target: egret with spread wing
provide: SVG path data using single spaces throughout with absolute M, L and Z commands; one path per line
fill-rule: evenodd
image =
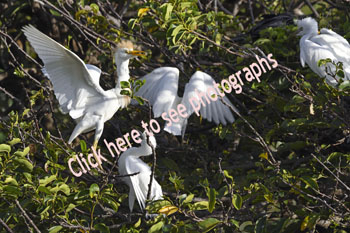
M 145 133 L 141 134 L 142 140 L 140 147 L 132 147 L 122 153 L 118 161 L 118 169 L 120 175 L 131 175 L 122 178 L 125 183 L 129 186 L 129 204 L 130 212 L 132 212 L 135 200 L 136 198 L 141 210 L 145 208 L 149 185 L 150 181 L 151 171 L 150 167 L 144 162 L 139 158 L 142 156 L 147 156 L 152 154 L 152 150 L 151 145 L 155 149 L 156 145 L 156 141 L 154 136 L 150 136 L 149 139 L 151 146 L 147 143 L 147 137 Z M 158 182 L 153 178 L 151 190 L 151 200 L 157 200 L 162 199 L 163 194 L 162 189 Z M 134 173 L 139 173 L 133 176 Z
M 298 29 L 302 31 L 298 34 L 302 36 L 300 40 L 300 60 L 303 67 L 305 66 L 305 63 L 317 74 L 321 77 L 326 77 L 327 82 L 334 87 L 337 85 L 340 77 L 335 75 L 335 79 L 332 75 L 327 74 L 326 70 L 326 66 L 328 73 L 333 74 L 335 73 L 336 67 L 329 63 L 325 66 L 318 67 L 318 61 L 321 59 L 325 59 L 329 58 L 335 62 L 342 62 L 344 71 L 344 80 L 350 80 L 350 46 L 347 40 L 341 36 L 330 29 L 322 28 L 318 34 L 318 26 L 317 21 L 310 17 L 308 17 L 301 20 L 297 20 Z
M 199 92 L 206 93 L 208 88 L 213 86 L 214 79 L 209 75 L 200 71 L 196 71 L 192 76 L 190 80 L 185 87 L 184 94 L 182 98 L 177 95 L 179 76 L 179 71 L 177 68 L 169 67 L 162 67 L 156 69 L 142 78 L 141 80 L 146 80 L 145 84 L 135 93 L 136 96 L 140 96 L 146 99 L 153 107 L 153 113 L 156 118 L 167 112 L 171 109 L 176 109 L 179 104 L 185 105 L 186 110 L 182 115 L 187 117 L 178 116 L 178 122 L 168 122 L 165 127 L 164 130 L 175 135 L 180 135 L 184 136 L 187 124 L 187 120 L 194 111 L 194 109 L 189 100 L 194 97 L 198 98 L 197 93 Z M 201 105 L 200 110 L 201 116 L 211 122 L 212 120 L 217 124 L 221 123 L 225 125 L 234 121 L 234 117 L 228 106 L 221 102 L 220 97 L 219 96 L 217 101 L 213 101 L 209 104 Z M 233 108 L 234 107 L 225 95 L 222 100 Z
M 44 34 L 31 25 L 23 27 L 24 33 L 44 64 L 43 72 L 47 75 L 53 85 L 55 95 L 58 100 L 63 113 L 68 113 L 78 123 L 74 129 L 67 143 L 71 143 L 78 135 L 95 129 L 94 146 L 96 148 L 98 141 L 102 134 L 105 122 L 112 118 L 120 107 L 125 107 L 130 101 L 130 97 L 119 94 L 121 90 L 120 81 L 128 81 L 129 77 L 129 68 L 128 70 L 129 59 L 144 54 L 144 52 L 133 50 L 133 46 L 131 42 L 123 42 L 119 44 L 114 54 L 119 81 L 114 89 L 106 91 L 99 85 L 101 70 L 94 65 L 86 64 L 75 54 Z

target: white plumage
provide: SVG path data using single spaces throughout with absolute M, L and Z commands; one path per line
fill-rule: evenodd
M 335 80 L 332 76 L 327 74 L 324 66 L 318 67 L 317 63 L 320 59 L 324 59 L 329 58 L 335 62 L 343 62 L 343 67 L 345 76 L 345 80 L 350 80 L 350 46 L 347 40 L 338 34 L 333 31 L 329 29 L 322 28 L 319 35 L 318 30 L 318 24 L 313 18 L 309 17 L 304 19 L 296 21 L 300 31 L 299 35 L 303 35 L 300 41 L 300 60 L 303 67 L 305 66 L 305 63 L 317 74 L 321 77 L 325 77 L 328 83 L 334 87 L 338 84 L 339 78 L 337 75 Z M 328 63 L 327 68 L 329 73 L 334 74 L 336 69 L 334 65 Z
M 167 112 L 171 109 L 177 109 L 178 104 L 183 104 L 186 108 L 187 117 L 185 118 L 179 116 L 179 122 L 172 122 L 171 126 L 166 125 L 164 130 L 175 135 L 184 135 L 187 124 L 187 120 L 194 111 L 194 110 L 189 101 L 193 97 L 197 97 L 196 90 L 199 92 L 207 92 L 207 87 L 213 87 L 214 79 L 209 75 L 200 71 L 196 71 L 192 76 L 189 82 L 186 84 L 183 97 L 179 97 L 177 93 L 178 89 L 179 75 L 179 71 L 177 68 L 169 67 L 161 67 L 144 76 L 141 80 L 146 80 L 145 84 L 135 93 L 136 96 L 140 96 L 149 101 L 153 108 L 153 113 L 155 118 L 160 117 L 162 113 Z M 225 125 L 234 121 L 234 117 L 229 108 L 221 102 L 220 97 L 215 101 L 211 101 L 211 103 L 204 106 L 201 106 L 200 111 L 201 116 L 209 121 L 213 121 L 217 124 L 221 123 Z M 225 95 L 223 99 L 226 103 L 234 107 Z
M 107 91 L 103 90 L 99 84 L 101 70 L 94 65 L 86 64 L 75 54 L 41 32 L 31 25 L 23 27 L 23 32 L 45 65 L 43 71 L 53 84 L 54 92 L 64 114 L 67 113 L 78 122 L 69 139 L 68 143 L 71 143 L 78 135 L 95 129 L 94 147 L 96 147 L 98 141 L 102 134 L 105 122 L 112 118 L 120 107 L 125 107 L 131 99 L 126 96 L 120 95 L 120 83 L 118 82 L 116 88 Z M 143 54 L 143 51 L 134 51 L 131 42 L 125 42 L 119 45 L 115 53 L 115 58 L 117 65 L 117 70 L 119 81 L 128 81 L 129 75 L 128 65 L 129 59 Z
M 139 172 L 139 174 L 131 176 L 123 177 L 123 181 L 129 186 L 129 204 L 130 212 L 132 212 L 135 200 L 136 198 L 142 211 L 145 207 L 151 174 L 151 170 L 149 166 L 139 158 L 142 156 L 147 156 L 152 154 L 152 149 L 147 143 L 147 137 L 145 133 L 142 135 L 142 141 L 140 147 L 133 147 L 122 153 L 118 161 L 118 167 L 120 175 L 125 175 L 137 173 Z M 162 199 L 163 194 L 162 189 L 158 182 L 153 178 L 151 190 L 151 200 L 157 200 Z M 153 135 L 149 139 L 151 145 L 155 149 L 156 145 L 156 141 Z

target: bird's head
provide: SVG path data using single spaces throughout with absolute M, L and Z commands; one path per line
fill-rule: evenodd
M 152 135 L 153 136 L 148 136 L 146 132 L 143 132 L 142 134 L 141 132 L 142 142 L 147 143 L 147 140 L 149 140 L 149 144 L 155 149 L 157 145 L 155 137 Z
M 317 34 L 318 32 L 318 24 L 316 20 L 310 17 L 305 18 L 300 20 L 297 20 L 297 24 L 299 32 L 298 35 L 301 36 L 308 34 Z
M 120 62 L 128 60 L 135 57 L 145 55 L 145 52 L 143 51 L 138 50 L 134 50 L 134 46 L 132 42 L 127 40 L 124 40 L 120 42 L 114 50 L 114 54 L 116 61 L 120 61 Z

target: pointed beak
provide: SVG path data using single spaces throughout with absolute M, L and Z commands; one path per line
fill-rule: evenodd
M 142 51 L 134 50 L 130 51 L 127 52 L 127 53 L 134 56 L 142 56 L 146 55 L 146 52 Z

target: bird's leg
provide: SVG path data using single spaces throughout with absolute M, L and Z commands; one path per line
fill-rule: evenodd
M 103 121 L 102 116 L 97 120 L 95 134 L 94 140 L 93 147 L 96 152 L 97 149 L 97 145 L 100 138 L 102 134 L 104 126 L 104 122 Z M 102 164 L 100 163 L 100 159 L 99 161 L 97 157 L 93 152 L 94 156 L 94 157 L 98 164 L 100 169 L 103 170 Z
M 102 170 L 103 170 L 102 163 L 101 165 L 100 160 L 99 161 L 97 157 L 94 152 L 93 155 L 95 159 L 98 164 L 98 167 Z M 94 140 L 93 147 L 94 150 L 96 151 L 97 150 L 98 140 Z
M 187 119 L 185 119 L 183 125 L 182 124 L 181 135 L 181 144 L 185 143 L 184 142 L 184 137 L 187 126 Z

